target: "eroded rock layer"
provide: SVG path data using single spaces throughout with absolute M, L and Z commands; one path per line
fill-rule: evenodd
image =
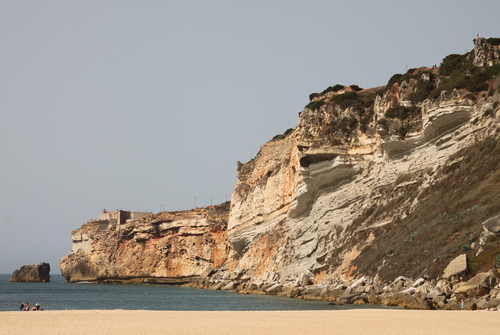
M 265 144 L 252 162 L 239 165 L 238 183 L 232 197 L 228 237 L 234 248 L 242 257 L 234 267 L 248 270 L 257 278 L 272 278 L 283 283 L 297 282 L 305 273 L 313 273 L 316 283 L 350 274 L 358 267 L 354 262 L 363 251 L 377 246 L 382 230 L 386 234 L 396 234 L 395 226 L 414 214 L 420 207 L 428 189 L 446 177 L 442 170 L 455 164 L 463 158 L 453 159 L 454 155 L 487 138 L 497 142 L 500 128 L 497 113 L 499 104 L 498 79 L 493 79 L 473 93 L 466 89 L 440 90 L 439 81 L 446 83 L 453 75 L 443 76 L 438 68 L 422 68 L 411 70 L 399 80 L 380 90 L 365 90 L 355 94 L 349 86 L 315 95 L 312 101 L 300 115 L 298 126 L 292 134 Z M 486 66 L 497 63 L 498 46 L 491 46 L 482 39 L 475 43 L 476 64 Z M 435 95 L 419 100 L 417 94 L 426 84 Z M 444 267 L 453 254 L 439 259 L 439 266 Z M 388 259 L 379 257 L 377 266 L 382 269 Z M 459 60 L 464 63 L 473 61 L 473 53 Z M 477 249 L 480 245 L 468 243 L 464 248 Z M 494 215 L 499 209 L 493 206 L 487 210 Z M 377 208 L 385 208 L 385 212 L 377 212 Z M 393 253 L 388 246 L 387 257 Z M 429 224 L 424 217 L 421 224 Z M 397 200 L 397 206 L 388 206 Z M 445 204 L 441 212 L 447 212 Z
M 71 253 L 62 259 L 60 265 L 62 274 L 69 282 L 82 281 L 127 282 L 184 283 L 197 278 L 208 268 L 217 268 L 225 263 L 229 254 L 227 239 L 227 211 L 223 205 L 195 210 L 169 213 L 164 212 L 138 219 L 131 219 L 121 223 L 117 222 L 111 223 L 107 220 L 90 220 L 79 229 L 72 232 L 73 247 Z
M 359 301 L 407 306 L 459 307 L 457 300 L 473 293 L 451 294 L 475 274 L 489 273 L 478 277 L 498 299 L 499 289 L 493 289 L 500 264 L 496 225 L 500 211 L 500 142 L 499 45 L 478 36 L 472 52 L 465 55 L 448 55 L 439 67 L 411 69 L 405 74 L 394 75 L 386 86 L 364 90 L 356 86 L 335 85 L 320 93 L 311 94 L 309 103 L 300 114 L 297 127 L 265 144 L 250 162 L 238 164 L 238 179 L 229 208 L 218 208 L 215 220 L 213 209 L 176 213 L 163 213 L 119 224 L 97 221 L 89 223 L 73 233 L 74 250 L 61 261 L 61 270 L 68 281 L 130 279 L 148 281 L 192 282 L 199 287 L 347 302 Z M 460 252 L 465 255 L 448 267 Z M 443 271 L 447 277 L 437 283 L 429 280 L 443 278 Z

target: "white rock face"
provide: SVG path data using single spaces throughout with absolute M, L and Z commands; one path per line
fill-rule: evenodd
M 231 204 L 231 213 L 228 224 L 228 230 L 233 231 L 229 239 L 236 251 L 241 255 L 255 235 L 265 233 L 281 221 L 286 219 L 291 201 L 295 198 L 294 189 L 295 179 L 299 177 L 296 172 L 298 163 L 296 151 L 293 139 L 267 143 L 263 146 L 255 159 L 239 169 L 240 184 L 233 193 Z M 246 191 L 246 186 L 251 184 L 253 188 L 251 192 Z M 252 169 L 250 174 L 244 173 L 248 170 Z
M 281 283 L 301 281 L 301 274 L 311 272 L 322 278 L 343 276 L 349 269 L 350 263 L 360 252 L 353 241 L 357 232 L 364 231 L 393 222 L 396 217 L 403 218 L 411 214 L 416 204 L 408 202 L 391 212 L 383 219 L 369 226 L 362 222 L 353 227 L 353 222 L 365 209 L 382 205 L 381 190 L 389 185 L 395 185 L 396 179 L 406 176 L 420 176 L 424 187 L 433 183 L 435 169 L 444 165 L 451 155 L 496 131 L 499 123 L 498 118 L 491 123 L 476 122 L 496 97 L 476 102 L 467 97 L 466 92 L 444 92 L 434 101 L 427 100 L 422 103 L 421 127 L 404 140 L 388 136 L 384 133 L 356 134 L 350 137 L 348 142 L 333 146 L 321 137 L 329 121 L 325 105 L 315 112 L 307 108 L 301 113 L 297 127 L 293 133 L 284 139 L 272 141 L 264 145 L 254 160 L 239 167 L 238 183 L 233 194 L 228 229 L 228 238 L 241 257 L 237 266 L 252 270 L 256 276 L 271 271 Z M 396 94 L 388 93 L 375 100 L 375 114 L 382 116 L 387 109 L 404 100 L 404 96 L 399 89 Z M 402 188 L 412 183 L 411 178 L 395 187 Z M 336 268 L 330 268 L 331 259 L 336 259 Z
M 443 275 L 443 279 L 448 279 L 452 276 L 460 274 L 466 271 L 467 269 L 467 258 L 465 254 L 462 254 L 457 257 L 452 261 L 450 263 L 445 269 Z
M 75 253 L 81 250 L 86 253 L 88 254 L 92 253 L 92 239 L 89 238 L 88 234 L 80 233 L 76 234 L 72 234 L 72 248 L 71 252 Z
M 499 62 L 500 62 L 500 46 L 496 45 L 496 46 L 487 43 L 486 39 L 482 38 L 476 38 L 474 41 L 474 46 L 475 54 L 474 65 L 480 67 L 484 67 L 491 66 Z

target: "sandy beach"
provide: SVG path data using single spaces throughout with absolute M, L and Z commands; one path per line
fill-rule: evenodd
M 366 309 L 355 309 L 338 311 L 296 311 L 210 312 L 153 311 L 99 310 L 77 311 L 9 312 L 0 312 L 0 334 L 73 334 L 244 334 L 416 334 L 472 334 L 478 331 L 487 334 L 497 333 L 500 322 L 500 312 L 486 311 L 429 311 Z

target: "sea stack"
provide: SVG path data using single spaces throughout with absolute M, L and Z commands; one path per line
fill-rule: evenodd
M 50 267 L 49 263 L 42 262 L 38 265 L 25 265 L 18 269 L 14 271 L 10 280 L 12 282 L 50 282 Z

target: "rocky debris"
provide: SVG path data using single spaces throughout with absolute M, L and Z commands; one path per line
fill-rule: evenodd
M 444 271 L 443 276 L 444 279 L 448 279 L 453 276 L 459 275 L 465 273 L 467 270 L 467 259 L 466 254 L 461 254 L 450 262 L 448 266 L 446 267 Z
M 493 234 L 498 237 L 500 236 L 500 215 L 497 215 L 487 220 L 482 224 L 486 232 Z
M 469 280 L 457 288 L 454 292 L 456 296 L 460 299 L 464 299 L 472 297 L 478 297 L 487 295 L 496 282 L 496 278 L 490 273 L 479 273 Z
M 50 267 L 49 263 L 42 262 L 38 265 L 25 265 L 20 268 L 15 270 L 12 275 L 10 279 L 11 282 L 50 282 Z
M 203 280 L 210 276 L 213 272 L 214 271 L 213 267 L 210 266 L 206 268 L 202 273 L 199 278 L 199 279 Z
M 466 282 L 459 282 L 455 279 L 430 280 L 422 278 L 415 280 L 401 276 L 388 284 L 380 283 L 377 278 L 366 276 L 356 279 L 335 279 L 323 284 L 311 285 L 301 285 L 296 282 L 292 284 L 285 284 L 278 282 L 267 282 L 260 280 L 252 280 L 250 276 L 237 272 L 231 273 L 221 270 L 215 272 L 210 276 L 184 285 L 203 289 L 222 290 L 230 290 L 242 294 L 276 295 L 276 296 L 309 300 L 318 300 L 338 304 L 369 304 L 391 306 L 412 309 L 432 309 L 455 310 L 461 309 L 460 301 L 465 300 L 466 309 L 495 309 L 500 307 L 500 286 L 495 275 L 491 272 L 478 274 Z

